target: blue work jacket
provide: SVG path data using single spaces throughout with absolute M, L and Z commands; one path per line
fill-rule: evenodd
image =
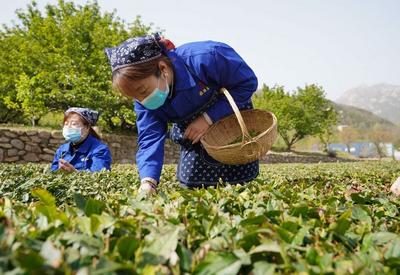
M 54 157 L 51 167 L 52 171 L 58 170 L 58 163 L 61 158 L 67 161 L 74 166 L 77 170 L 82 171 L 89 171 L 94 172 L 99 171 L 103 169 L 110 170 L 112 160 L 110 151 L 107 145 L 101 142 L 101 141 L 90 134 L 88 136 L 78 148 L 74 152 L 71 141 L 60 146 L 57 150 Z
M 137 116 L 138 140 L 138 149 L 136 157 L 140 178 L 150 177 L 158 181 L 161 173 L 164 155 L 164 145 L 167 134 L 167 122 L 177 122 L 193 115 L 211 100 L 212 96 L 218 93 L 219 100 L 206 111 L 207 115 L 215 122 L 233 113 L 232 108 L 224 95 L 219 92 L 220 88 L 224 87 L 229 91 L 239 108 L 245 106 L 251 99 L 252 94 L 256 91 L 258 84 L 257 78 L 253 71 L 237 53 L 229 46 L 223 43 L 211 41 L 186 43 L 167 54 L 172 62 L 174 73 L 174 85 L 171 96 L 167 99 L 164 105 L 155 110 L 149 110 L 143 107 L 139 102 L 135 101 L 134 108 Z

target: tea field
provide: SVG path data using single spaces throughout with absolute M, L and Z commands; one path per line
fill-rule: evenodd
M 329 164 L 286 164 L 264 165 L 258 179 L 245 186 L 232 186 L 222 183 L 216 188 L 190 190 L 182 188 L 175 180 L 175 166 L 165 166 L 158 195 L 147 199 L 136 193 L 139 183 L 137 172 L 133 166 L 115 165 L 112 172 L 66 174 L 61 172 L 50 173 L 48 165 L 0 165 L 0 274 L 228 274 L 400 274 L 400 199 L 389 193 L 390 184 L 400 175 L 400 162 L 360 162 Z

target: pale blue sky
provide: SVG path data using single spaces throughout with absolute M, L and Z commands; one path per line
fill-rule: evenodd
M 166 29 L 165 35 L 173 41 L 177 46 L 185 42 L 211 39 L 227 43 L 236 49 L 257 74 L 261 86 L 264 82 L 268 85 L 280 84 L 291 90 L 308 83 L 316 83 L 324 87 L 328 98 L 335 100 L 346 90 L 361 85 L 372 85 L 378 83 L 400 84 L 400 0 L 293 0 L 265 1 L 205 0 L 198 1 L 186 0 L 151 1 L 147 0 L 98 0 L 103 10 L 111 11 L 115 9 L 118 16 L 130 23 L 137 15 L 141 15 L 144 23 L 153 23 L 155 27 Z M 24 8 L 29 1 L 25 0 L 1 1 L 5 3 L 0 11 L 0 23 L 10 23 L 15 17 L 14 11 L 18 8 Z M 36 0 L 41 8 L 46 3 L 56 3 L 56 0 Z M 82 4 L 85 0 L 73 1 Z

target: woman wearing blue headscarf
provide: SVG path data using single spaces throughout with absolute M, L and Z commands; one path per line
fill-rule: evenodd
M 66 143 L 60 146 L 57 150 L 52 163 L 51 168 L 52 171 L 58 170 L 62 170 L 70 172 L 77 171 L 89 171 L 93 172 L 103 170 L 110 170 L 111 162 L 112 160 L 110 151 L 107 145 L 102 142 L 99 136 L 92 127 L 96 124 L 99 116 L 98 112 L 87 108 L 72 107 L 65 112 L 64 117 L 63 135 L 66 141 Z
M 137 116 L 138 140 L 138 149 L 136 159 L 141 181 L 141 189 L 147 193 L 155 193 L 163 164 L 165 139 L 169 137 L 181 146 L 180 159 L 177 171 L 177 179 L 186 187 L 215 186 L 220 180 L 230 183 L 244 183 L 257 177 L 259 170 L 259 162 L 255 161 L 244 165 L 225 165 L 211 158 L 204 149 L 199 141 L 211 124 L 234 112 L 225 97 L 219 91 L 223 86 L 229 91 L 240 109 L 252 109 L 251 97 L 257 88 L 257 79 L 254 73 L 241 57 L 229 46 L 220 42 L 208 41 L 188 43 L 176 48 L 170 41 L 156 34 L 128 39 L 117 47 L 105 49 L 112 69 L 112 79 L 114 88 L 118 89 L 122 94 L 135 100 L 134 108 Z M 172 122 L 172 128 L 168 134 L 167 125 Z

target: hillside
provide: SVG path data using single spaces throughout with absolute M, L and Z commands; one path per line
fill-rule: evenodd
M 337 103 L 344 104 L 364 109 L 370 111 L 376 115 L 388 120 L 397 125 L 400 125 L 400 85 L 378 84 L 377 85 L 367 86 L 362 86 L 351 89 L 346 91 L 337 101 Z
M 380 124 L 387 127 L 396 127 L 395 124 L 385 119 L 380 117 L 369 111 L 359 108 L 343 104 L 333 103 L 336 109 L 339 113 L 339 124 L 344 125 L 349 125 L 361 129 L 367 129 L 372 127 L 376 124 Z

